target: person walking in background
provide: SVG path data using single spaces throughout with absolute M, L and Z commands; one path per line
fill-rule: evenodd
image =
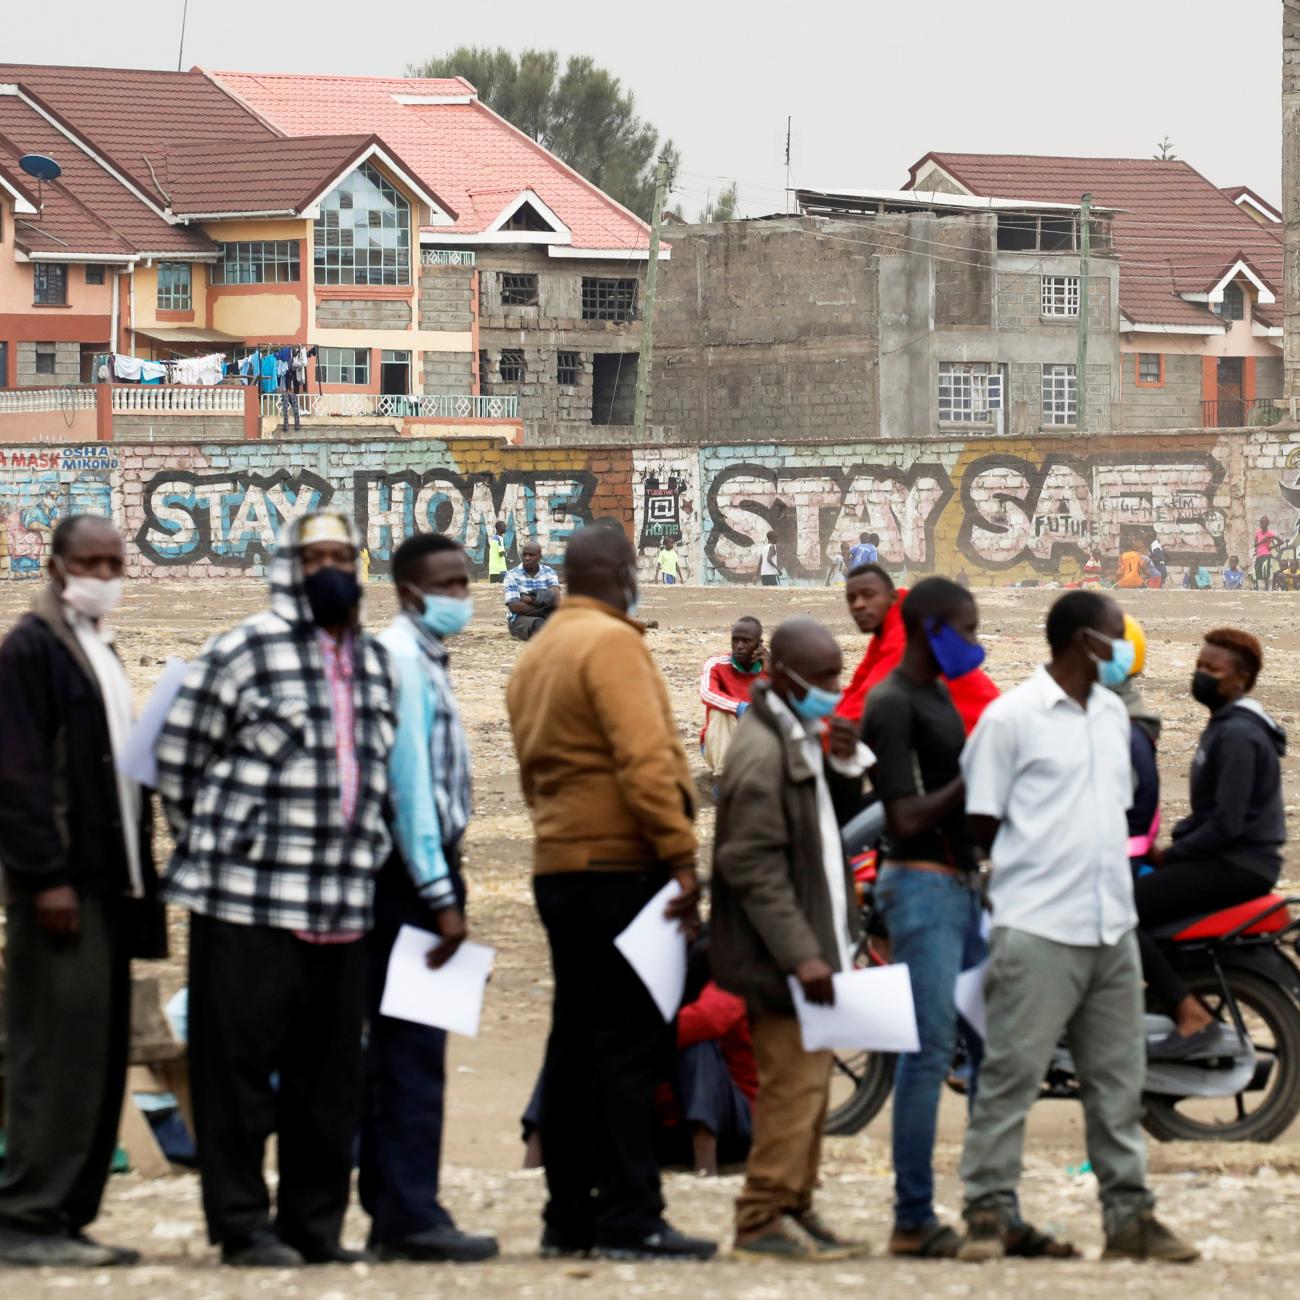
M 994 924 L 986 985 L 986 1053 L 961 1160 L 967 1230 L 958 1257 L 975 1262 L 1013 1254 L 1067 1258 L 1075 1249 L 1035 1230 L 1020 1218 L 1017 1191 L 1022 1165 L 1025 1117 L 1039 1093 L 1051 1053 L 1064 1033 L 1080 1081 L 1088 1156 L 1098 1180 L 1106 1242 L 1104 1257 L 1189 1262 L 1199 1254 L 1156 1219 L 1147 1182 L 1141 1094 L 1146 1071 L 1141 972 L 1125 814 L 1132 801 L 1129 720 L 1123 705 L 1102 683 L 1128 673 L 1134 654 L 1118 604 L 1096 592 L 1074 591 L 1055 601 L 1046 620 L 1050 662 L 986 709 L 962 756 L 967 811 L 975 836 L 991 854 L 990 899 Z
M 731 653 L 712 657 L 703 666 L 700 681 L 700 697 L 705 707 L 705 719 L 701 734 L 701 750 L 706 766 L 713 775 L 719 775 L 738 722 L 748 708 L 752 688 L 764 670 L 763 628 L 758 619 L 747 614 L 736 621 L 731 630 Z
M 544 639 L 524 648 L 507 686 L 507 704 L 524 797 L 534 818 L 534 893 L 551 952 L 555 991 L 540 1106 L 548 1197 L 541 1246 L 543 1255 L 597 1254 L 622 1259 L 709 1258 L 717 1251 L 714 1243 L 685 1236 L 666 1223 L 653 1137 L 654 1090 L 672 1047 L 672 1028 L 613 941 L 671 879 L 681 887 L 667 914 L 689 926 L 698 921 L 693 783 L 664 681 L 645 646 L 642 627 L 632 616 L 638 596 L 636 551 L 620 530 L 596 525 L 571 536 L 565 555 L 567 595 Z
M 204 1208 L 210 1236 L 227 1264 L 275 1267 L 357 1260 L 338 1240 L 349 1195 L 356 1123 L 361 1101 L 361 1037 L 366 991 L 365 935 L 371 927 L 374 878 L 391 847 L 384 821 L 388 762 L 396 725 L 389 662 L 383 649 L 359 627 L 358 535 L 345 516 L 315 512 L 286 523 L 270 567 L 271 606 L 210 641 L 191 666 L 157 743 L 159 786 L 176 841 L 165 884 L 165 898 L 190 912 L 189 985 L 189 1059 Z M 266 1140 L 278 1134 L 279 1185 L 274 1226 L 263 1171 Z
M 460 543 L 440 533 L 418 533 L 404 540 L 393 558 L 392 575 L 400 613 L 380 637 L 398 677 L 397 732 L 389 764 L 395 850 L 376 879 L 374 929 L 370 943 L 370 986 L 359 1185 L 362 1204 L 372 1220 L 369 1248 L 382 1260 L 478 1262 L 498 1254 L 497 1240 L 460 1231 L 438 1197 L 444 1114 L 446 1031 L 383 1015 L 380 1011 L 392 948 L 404 925 L 429 933 L 428 965 L 444 966 L 467 937 L 461 846 L 471 809 L 470 752 L 449 675 L 447 640 L 465 629 L 473 612 L 467 561 Z
M 896 1074 L 893 1113 L 893 1161 L 895 1172 L 895 1223 L 889 1246 L 890 1254 L 927 1258 L 952 1257 L 961 1242 L 955 1230 L 937 1220 L 933 1202 L 933 1152 L 941 1089 L 951 1066 L 960 1023 L 953 996 L 959 972 L 984 960 L 976 852 L 966 824 L 960 758 L 967 736 L 942 674 L 961 677 L 981 664 L 985 654 L 977 639 L 978 611 L 971 594 L 945 578 L 927 578 L 900 602 L 907 640 L 901 664 L 870 694 L 863 723 L 863 740 L 876 758 L 870 779 L 885 808 L 887 831 L 875 898 L 891 940 L 891 960 L 907 964 L 910 973 L 920 1042 L 919 1051 L 900 1054 Z M 965 1021 L 960 1022 L 973 1068 L 970 1089 L 973 1094 L 983 1043 Z
M 825 586 L 843 586 L 847 579 L 847 574 L 850 566 L 849 561 L 850 548 L 848 542 L 840 541 L 838 550 L 830 554 Z
M 668 537 L 663 540 L 657 560 L 657 574 L 659 582 L 665 585 L 676 585 L 682 580 L 684 565 L 676 547 L 675 539 Z
M 779 586 L 780 572 L 780 563 L 777 544 L 777 534 L 773 531 L 769 531 L 766 536 L 766 540 L 761 553 L 759 569 L 760 584 L 766 586 Z
M 833 974 L 851 969 L 858 925 L 852 876 L 844 856 L 839 829 L 859 808 L 870 755 L 847 720 L 835 717 L 843 654 L 828 630 L 811 618 L 793 618 L 780 626 L 771 644 L 770 680 L 754 687 L 751 708 L 737 731 L 722 778 L 714 856 L 712 925 L 714 974 L 722 987 L 745 998 L 760 1080 L 745 1184 L 736 1202 L 735 1253 L 753 1258 L 833 1261 L 858 1253 L 859 1248 L 839 1238 L 817 1215 L 813 1206 L 832 1060 L 830 1051 L 805 1052 L 787 980 L 793 976 L 811 1003 L 834 1003 Z
M 1254 535 L 1254 557 L 1253 584 L 1258 590 L 1262 582 L 1264 589 L 1270 589 L 1274 562 L 1280 543 L 1280 537 L 1270 528 L 1270 518 L 1266 515 L 1260 518 L 1258 527 Z
M 527 641 L 537 634 L 557 609 L 560 590 L 559 578 L 554 569 L 542 563 L 542 549 L 537 541 L 526 541 L 520 549 L 521 564 L 504 575 L 503 592 L 510 634 L 517 640 Z
M 1238 591 L 1243 589 L 1245 573 L 1240 566 L 1238 556 L 1233 555 L 1229 557 L 1228 567 L 1223 571 L 1223 582 L 1225 590 Z
M 506 538 L 507 526 L 503 520 L 497 520 L 488 539 L 488 571 L 489 583 L 499 584 L 504 583 L 508 567 Z
M 78 514 L 62 520 L 52 532 L 48 582 L 0 646 L 0 848 L 6 907 L 5 975 L 7 1144 L 0 1186 L 0 1264 L 88 1267 L 135 1263 L 138 1252 L 97 1244 L 84 1231 L 97 1217 L 115 1146 L 126 1074 L 130 1025 L 130 958 L 165 956 L 165 934 L 153 870 L 150 802 L 138 785 L 115 769 L 132 725 L 132 691 L 104 622 L 121 598 L 125 556 L 122 538 L 108 519 Z
M 848 566 L 850 570 L 866 565 L 873 565 L 879 563 L 879 534 L 868 532 L 864 532 L 860 534 L 858 542 L 852 546 L 848 558 Z

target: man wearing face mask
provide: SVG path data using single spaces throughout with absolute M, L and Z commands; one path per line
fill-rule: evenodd
M 839 829 L 861 806 L 864 774 L 873 759 L 850 722 L 833 714 L 840 697 L 842 653 L 828 630 L 812 618 L 794 618 L 780 625 L 771 641 L 769 679 L 754 686 L 749 709 L 738 726 L 722 776 L 714 855 L 712 926 L 714 973 L 720 986 L 746 999 L 759 1080 L 745 1184 L 736 1202 L 735 1253 L 757 1259 L 836 1261 L 859 1252 L 824 1225 L 813 1207 L 832 1060 L 831 1052 L 805 1052 L 788 982 L 792 976 L 812 1003 L 834 1003 L 833 974 L 852 969 L 858 925 L 853 879 L 843 853 Z
M 1149 861 L 1158 869 L 1135 884 L 1144 974 L 1161 1007 L 1175 1017 L 1175 1029 L 1148 1053 L 1153 1060 L 1180 1060 L 1213 1051 L 1230 1033 L 1191 992 L 1146 929 L 1186 916 L 1211 913 L 1268 894 L 1279 878 L 1286 833 L 1279 761 L 1286 748 L 1286 732 L 1253 700 L 1249 698 L 1263 665 L 1261 643 L 1247 632 L 1224 628 L 1206 633 L 1191 684 L 1192 697 L 1211 713 L 1193 759 L 1190 776 L 1190 814 L 1174 827 L 1169 848 L 1153 847 Z
M 884 864 L 874 894 L 890 936 L 893 960 L 909 967 L 921 1049 L 899 1056 L 893 1108 L 893 1157 L 896 1184 L 895 1225 L 889 1244 L 890 1254 L 924 1258 L 952 1257 L 960 1242 L 955 1230 L 937 1220 L 934 1209 L 932 1160 L 940 1093 L 952 1062 L 959 1025 L 953 990 L 960 971 L 984 959 L 976 853 L 966 822 L 960 760 L 966 733 L 943 678 L 962 678 L 984 662 L 984 650 L 977 640 L 978 611 L 971 593 L 945 578 L 921 580 L 901 603 L 907 641 L 900 666 L 870 692 L 862 737 L 877 759 L 870 778 L 887 814 Z M 974 1068 L 982 1054 L 982 1042 L 963 1019 L 959 1024 Z
M 524 797 L 534 818 L 534 895 L 550 946 L 554 976 L 554 1002 L 540 1100 L 547 1193 L 541 1251 L 548 1256 L 595 1254 L 620 1259 L 704 1259 L 716 1253 L 714 1243 L 686 1236 L 666 1224 L 654 1139 L 654 1096 L 664 1062 L 672 1058 L 673 1030 L 613 941 L 672 878 L 682 886 L 666 913 L 687 927 L 696 923 L 699 891 L 695 873 L 694 785 L 663 679 L 644 644 L 644 626 L 633 618 L 637 604 L 637 555 L 619 529 L 597 524 L 571 536 L 565 555 L 566 598 L 549 622 L 545 638 L 524 647 L 507 687 L 507 702 Z
M 177 843 L 166 879 L 166 897 L 190 912 L 189 1055 L 203 1198 L 209 1233 L 229 1265 L 276 1267 L 357 1260 L 338 1240 L 350 1189 L 353 1140 L 361 1098 L 361 1037 L 366 988 L 365 935 L 371 925 L 374 879 L 391 846 L 383 818 L 395 721 L 391 670 L 386 651 L 360 628 L 357 532 L 343 515 L 316 512 L 286 523 L 270 566 L 271 606 L 211 640 L 195 660 L 169 713 L 157 749 L 160 788 Z M 279 1187 L 274 1224 L 262 1169 L 266 1140 L 278 1133 Z
M 479 1261 L 497 1254 L 496 1240 L 459 1230 L 438 1199 L 445 1081 L 446 1031 L 379 1014 L 390 955 L 402 925 L 431 932 L 427 963 L 436 970 L 452 957 L 466 937 L 464 885 L 460 869 L 461 843 L 471 811 L 470 752 L 449 676 L 447 641 L 465 629 L 474 611 L 463 547 L 442 533 L 420 533 L 403 540 L 392 560 L 392 577 L 401 612 L 380 637 L 398 674 L 398 728 L 389 766 L 396 846 L 376 883 L 375 924 L 370 943 L 370 989 L 360 1170 L 360 1199 L 372 1219 L 370 1247 L 381 1260 Z
M 1101 683 L 1131 666 L 1133 650 L 1117 603 L 1094 592 L 1078 590 L 1057 599 L 1045 621 L 1051 661 L 988 707 L 962 755 L 967 811 L 975 838 L 991 853 L 992 952 L 985 987 L 987 1031 L 984 1060 L 961 1161 L 967 1231 L 957 1257 L 974 1262 L 1015 1254 L 1070 1257 L 1075 1249 L 1032 1229 L 1019 1218 L 1018 1192 L 1026 1113 L 1038 1095 L 1051 1053 L 1063 1033 L 1076 1066 L 1084 1109 L 1086 1152 L 1098 1179 L 1106 1241 L 1103 1258 L 1190 1262 L 1199 1254 L 1158 1221 L 1146 1182 L 1146 1150 L 1141 1125 L 1145 1056 L 1141 971 L 1128 851 L 1127 811 L 1132 801 L 1129 720 L 1123 703 Z
M 7 917 L 6 967 L 8 1144 L 0 1190 L 0 1264 L 95 1267 L 136 1262 L 137 1252 L 97 1245 L 84 1234 L 98 1210 L 115 1144 L 127 1065 L 130 1001 L 130 957 L 166 955 L 152 864 L 149 802 L 136 783 L 114 769 L 132 725 L 132 691 L 103 621 L 119 602 L 124 564 L 123 540 L 109 519 L 82 514 L 62 520 L 53 531 L 48 582 L 0 647 L 0 849 Z

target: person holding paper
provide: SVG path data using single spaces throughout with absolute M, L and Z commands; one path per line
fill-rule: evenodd
M 834 1003 L 833 974 L 851 970 L 858 932 L 853 879 L 842 850 L 839 828 L 859 809 L 871 756 L 850 721 L 835 717 L 843 657 L 830 631 L 811 618 L 797 618 L 780 625 L 770 644 L 770 681 L 757 683 L 733 740 L 722 777 L 714 856 L 712 925 L 714 975 L 722 987 L 745 998 L 760 1078 L 746 1182 L 736 1204 L 735 1253 L 761 1259 L 841 1260 L 858 1251 L 827 1228 L 813 1209 L 832 1058 L 830 1051 L 805 1052 L 787 978 L 794 975 L 809 1003 Z M 829 733 L 829 757 L 822 749 Z
M 961 1242 L 956 1231 L 935 1218 L 932 1160 L 940 1095 L 952 1061 L 960 1021 L 953 998 L 958 972 L 983 960 L 975 846 L 967 831 L 960 761 L 966 733 L 943 677 L 962 679 L 982 663 L 985 654 L 977 639 L 978 611 L 970 592 L 949 580 L 933 576 L 918 583 L 900 603 L 907 643 L 899 667 L 869 693 L 862 736 L 877 759 L 870 778 L 887 814 L 883 866 L 874 895 L 890 937 L 892 960 L 907 966 L 910 975 L 921 1050 L 899 1055 L 892 1116 L 895 1181 L 895 1222 L 889 1245 L 890 1254 L 923 1258 L 952 1257 Z M 973 1065 L 978 1062 L 983 1045 L 963 1020 L 961 1027 Z
M 53 530 L 48 581 L 0 647 L 0 850 L 6 906 L 7 1148 L 0 1183 L 0 1264 L 89 1268 L 136 1262 L 137 1251 L 98 1245 L 84 1231 L 97 1216 L 116 1140 L 128 1056 L 131 956 L 165 956 L 165 934 L 152 863 L 151 803 L 136 783 L 115 770 L 132 725 L 132 691 L 104 622 L 121 598 L 125 555 L 121 536 L 109 520 L 89 514 L 63 518 Z
M 372 1219 L 369 1247 L 382 1260 L 482 1261 L 499 1253 L 495 1238 L 462 1232 L 438 1199 L 444 1112 L 446 1031 L 380 1014 L 391 950 L 403 925 L 431 932 L 427 963 L 437 969 L 453 956 L 467 936 L 464 912 L 465 889 L 460 869 L 461 843 L 471 813 L 470 752 L 449 675 L 447 640 L 465 629 L 473 613 L 466 558 L 460 543 L 440 533 L 417 533 L 402 542 L 393 558 L 391 572 L 400 614 L 380 636 L 398 675 L 397 733 L 389 764 L 395 851 L 376 878 L 375 925 L 370 940 L 370 990 L 359 1186 L 362 1204 Z
M 694 786 L 664 681 L 643 641 L 644 626 L 633 618 L 637 602 L 637 554 L 621 530 L 600 524 L 575 532 L 565 550 L 566 599 L 549 621 L 545 635 L 524 647 L 507 687 L 507 702 L 524 797 L 534 817 L 534 894 L 551 949 L 554 978 L 552 1023 L 546 1054 L 540 1113 L 548 1194 L 541 1247 L 543 1255 L 597 1254 L 622 1259 L 709 1258 L 716 1244 L 684 1235 L 666 1224 L 654 1143 L 654 1096 L 663 1063 L 671 1057 L 673 1028 L 614 941 L 673 878 L 681 886 L 666 915 L 688 927 L 696 922 L 699 891 L 695 875 Z
M 1049 1059 L 1063 1033 L 1076 1066 L 1085 1111 L 1087 1152 L 1099 1184 L 1106 1244 L 1104 1257 L 1187 1263 L 1199 1256 L 1156 1218 L 1147 1184 L 1141 1094 L 1146 1071 L 1142 979 L 1125 816 L 1133 795 L 1128 712 L 1105 684 L 1126 675 L 1135 654 L 1118 604 L 1096 592 L 1079 590 L 1057 599 L 1045 621 L 1051 661 L 988 708 L 962 756 L 967 808 L 976 838 L 991 851 L 992 939 L 986 986 L 987 1050 L 961 1161 L 967 1230 L 958 1257 L 977 1262 L 1009 1253 L 1068 1258 L 1078 1252 L 1022 1223 L 1017 1196 L 1027 1110 L 1038 1096 Z
M 388 857 L 390 841 L 384 818 L 396 717 L 388 653 L 359 626 L 358 533 L 348 518 L 328 511 L 303 515 L 285 524 L 269 568 L 271 606 L 211 640 L 194 662 L 165 723 L 157 748 L 160 789 L 177 844 L 166 875 L 165 897 L 190 912 L 189 1060 L 204 1206 L 210 1236 L 227 1264 L 260 1267 L 351 1262 L 361 1258 L 338 1240 L 349 1196 L 356 1122 L 361 1108 L 361 1040 L 366 994 L 366 934 L 371 925 L 375 875 Z M 274 1130 L 278 1136 L 279 1184 L 274 1226 L 263 1171 L 266 1140 Z

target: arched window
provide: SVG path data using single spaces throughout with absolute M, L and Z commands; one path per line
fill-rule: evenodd
M 352 172 L 320 203 L 320 213 L 315 222 L 314 279 L 318 285 L 407 285 L 411 283 L 411 212 L 409 202 L 368 162 Z
M 1217 310 L 1218 314 L 1224 319 L 1230 321 L 1239 321 L 1244 319 L 1244 295 L 1240 284 L 1234 281 L 1225 286 L 1223 299 Z

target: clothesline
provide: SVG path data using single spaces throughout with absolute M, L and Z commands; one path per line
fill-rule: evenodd
M 216 386 L 225 377 L 226 354 L 215 353 L 195 358 L 183 357 L 163 362 L 148 360 L 124 354 L 108 354 L 107 366 L 116 381 L 146 384 L 160 384 L 164 381 L 187 386 Z

